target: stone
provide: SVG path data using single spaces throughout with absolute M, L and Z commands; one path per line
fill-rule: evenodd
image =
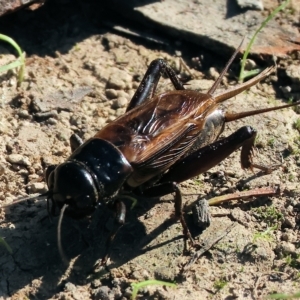
M 252 9 L 264 11 L 264 7 L 262 1 L 258 0 L 237 0 L 237 4 L 238 4 L 240 8 L 245 9 Z
M 12 154 L 8 155 L 6 159 L 8 159 L 6 160 L 12 164 L 17 164 L 26 166 L 30 166 L 31 164 L 28 158 L 22 155 L 18 154 Z

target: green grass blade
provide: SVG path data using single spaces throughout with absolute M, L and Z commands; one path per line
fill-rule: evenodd
M 12 250 L 10 246 L 8 245 L 4 239 L 0 237 L 0 244 L 2 244 L 7 250 L 10 254 L 12 254 Z
M 18 81 L 18 85 L 19 87 L 21 83 L 22 83 L 24 79 L 25 69 L 25 57 L 26 55 L 24 51 L 19 58 L 19 59 L 21 63 L 20 70 L 19 68 Z
M 267 296 L 267 299 L 291 299 L 300 298 L 300 292 L 297 292 L 297 293 L 289 295 L 285 294 L 277 293 L 279 294 L 274 294 Z
M 20 56 L 22 55 L 22 51 L 18 44 L 11 38 L 8 36 L 1 34 L 0 35 L 0 40 L 2 40 L 10 44 L 15 48 L 18 53 L 19 57 Z
M 11 38 L 5 35 L 1 34 L 0 35 L 0 42 L 1 40 L 6 42 L 13 46 L 17 52 L 19 56 L 18 60 L 17 61 L 4 66 L 1 66 L 0 68 L 0 72 L 2 72 L 6 71 L 10 69 L 19 67 L 18 76 L 18 85 L 19 87 L 24 78 L 25 70 L 25 52 L 22 52 L 22 51 L 18 44 Z
M 264 20 L 260 26 L 255 32 L 250 41 L 248 44 L 243 56 L 241 63 L 241 70 L 239 76 L 239 81 L 241 82 L 244 80 L 245 76 L 245 70 L 244 72 L 246 61 L 252 46 L 256 38 L 258 33 L 263 29 L 270 20 L 274 18 L 274 17 L 279 11 L 283 9 L 289 4 L 290 0 L 286 0 L 279 6 Z
M 131 285 L 133 289 L 132 295 L 131 298 L 132 300 L 136 299 L 137 294 L 139 289 L 140 289 L 147 286 L 152 285 L 159 285 L 172 287 L 176 287 L 176 284 L 174 283 L 167 282 L 156 280 L 147 280 L 142 282 L 136 283 L 132 283 Z
M 0 66 L 0 73 L 3 72 L 8 71 L 8 70 L 16 68 L 21 66 L 22 65 L 24 64 L 19 60 L 17 60 L 13 62 L 3 66 Z

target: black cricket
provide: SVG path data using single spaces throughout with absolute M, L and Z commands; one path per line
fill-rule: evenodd
M 300 104 L 296 103 L 269 108 L 233 114 L 225 113 L 217 107 L 220 103 L 240 93 L 258 82 L 270 74 L 275 68 L 268 68 L 255 77 L 244 83 L 219 93 L 215 93 L 224 75 L 240 49 L 239 47 L 234 53 L 219 77 L 206 94 L 186 89 L 171 67 L 162 59 L 154 60 L 150 65 L 138 89 L 128 105 L 126 113 L 107 125 L 92 138 L 83 143 L 74 134 L 71 138 L 71 147 L 73 152 L 69 158 L 61 164 L 49 167 L 46 172 L 46 180 L 50 191 L 46 193 L 49 213 L 54 215 L 57 208 L 61 211 L 58 229 L 59 250 L 63 257 L 60 239 L 60 224 L 64 214 L 76 219 L 91 215 L 100 204 L 109 205 L 115 212 L 115 227 L 106 246 L 110 245 L 118 229 L 125 221 L 126 209 L 121 196 L 128 193 L 150 197 L 159 197 L 171 193 L 175 193 L 175 216 L 181 222 L 185 239 L 189 238 L 193 242 L 182 212 L 182 197 L 178 184 L 202 173 L 216 165 L 236 150 L 241 147 L 241 162 L 242 168 L 250 169 L 257 168 L 267 172 L 273 169 L 253 163 L 252 156 L 256 131 L 251 126 L 244 126 L 226 138 L 218 139 L 224 128 L 225 123 L 249 116 Z M 155 95 L 157 84 L 162 74 L 167 74 L 176 90 Z M 104 265 L 108 257 L 108 250 L 102 262 Z

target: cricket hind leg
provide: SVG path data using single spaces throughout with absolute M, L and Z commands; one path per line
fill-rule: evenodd
M 175 217 L 180 220 L 183 228 L 185 250 L 187 249 L 186 244 L 188 238 L 193 246 L 195 244 L 185 221 L 182 210 L 182 196 L 178 184 L 181 182 L 196 176 L 208 170 L 216 165 L 227 157 L 240 147 L 242 147 L 241 154 L 241 162 L 242 168 L 250 169 L 257 168 L 268 172 L 274 169 L 273 168 L 259 165 L 252 162 L 253 151 L 255 138 L 257 134 L 256 130 L 249 126 L 244 126 L 226 138 L 217 141 L 207 146 L 194 151 L 176 163 L 169 170 L 169 171 L 160 178 L 157 183 L 152 186 L 143 188 L 142 191 L 138 188 L 132 192 L 148 197 L 160 197 L 171 193 L 175 193 Z
M 167 173 L 163 175 L 159 181 L 159 183 L 172 181 L 179 183 L 199 175 L 207 171 L 222 161 L 239 148 L 242 147 L 241 154 L 241 165 L 243 169 L 251 169 L 256 168 L 268 173 L 272 172 L 275 169 L 280 165 L 268 166 L 264 166 L 259 164 L 253 163 L 253 154 L 255 138 L 257 134 L 256 130 L 249 126 L 244 126 L 229 136 L 206 146 L 195 151 L 177 162 L 171 167 Z

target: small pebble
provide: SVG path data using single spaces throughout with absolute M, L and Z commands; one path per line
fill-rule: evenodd
M 245 66 L 245 70 L 252 70 L 256 68 L 257 68 L 257 64 L 255 63 L 256 62 L 250 59 L 247 59 L 246 62 Z
M 155 278 L 157 278 L 159 280 L 166 281 L 170 281 L 170 282 L 174 281 L 176 276 L 176 272 L 175 267 L 170 266 L 168 267 L 158 267 L 155 271 Z
M 41 284 L 41 281 L 38 279 L 34 279 L 31 284 L 32 287 L 35 288 L 39 288 Z
M 240 289 L 236 288 L 232 288 L 230 292 L 231 292 L 231 295 L 229 295 L 233 298 L 231 299 L 239 299 L 237 298 L 243 299 L 239 297 L 241 296 L 239 295 L 242 295 L 242 293 Z
M 17 164 L 21 165 L 30 166 L 31 164 L 28 158 L 23 156 L 19 154 L 9 154 L 11 155 L 7 156 L 6 160 L 12 164 Z
M 180 57 L 182 56 L 182 52 L 179 50 L 175 50 L 175 56 Z
M 17 164 L 13 164 L 12 167 L 13 170 L 19 172 L 21 169 L 21 165 Z
M 106 97 L 109 99 L 113 99 L 117 98 L 117 90 L 113 89 L 106 89 L 105 94 L 106 92 Z
M 142 281 L 143 279 L 143 278 L 140 271 L 138 270 L 134 271 L 131 275 L 131 276 L 133 279 Z
M 11 78 L 8 82 L 8 86 L 15 86 L 17 82 L 18 81 L 14 78 Z
M 281 86 L 280 88 L 282 92 L 283 93 L 285 98 L 288 99 L 290 98 L 290 94 L 292 89 L 291 88 L 290 86 Z
M 116 108 L 115 116 L 118 117 L 124 114 L 125 112 L 125 108 L 118 108 L 117 110 Z
M 298 65 L 294 64 L 287 66 L 286 71 L 286 75 L 293 81 L 291 82 L 298 83 L 300 82 L 300 67 Z
M 281 239 L 286 242 L 296 242 L 297 238 L 293 231 L 294 230 L 288 229 L 286 229 L 286 232 L 282 233 Z
M 72 292 L 76 290 L 76 286 L 73 284 L 69 282 L 68 281 L 65 285 L 65 291 Z
M 124 97 L 120 97 L 116 99 L 115 99 L 112 104 L 112 108 L 116 109 L 126 107 L 128 103 L 128 100 Z
M 131 98 L 130 95 L 126 92 L 122 90 L 118 90 L 117 93 L 117 99 L 119 97 L 123 97 L 127 99 L 130 99 Z
M 4 174 L 5 172 L 5 168 L 1 163 L 0 165 L 0 176 Z
M 22 169 L 17 173 L 24 176 L 28 176 L 29 173 L 27 169 Z
M 194 224 L 201 228 L 206 228 L 210 225 L 211 219 L 210 221 L 209 205 L 206 199 L 202 199 L 200 198 L 202 197 L 198 198 L 196 203 L 194 204 L 192 208 L 193 214 L 193 218 Z
M 101 286 L 102 284 L 100 280 L 99 279 L 95 279 L 94 281 L 93 279 L 92 286 L 95 288 L 97 288 Z
M 286 227 L 294 229 L 296 226 L 296 222 L 294 217 L 288 216 L 289 217 L 285 217 L 283 223 Z
M 132 88 L 135 90 L 139 87 L 140 83 L 141 82 L 136 82 L 135 80 L 132 84 Z
M 237 4 L 238 4 L 240 8 L 244 9 L 246 8 L 250 9 L 259 10 L 261 11 L 264 10 L 263 2 L 259 0 L 237 0 Z
M 100 129 L 103 125 L 104 127 L 105 121 L 106 123 L 106 118 L 100 117 L 97 119 L 97 125 Z
M 122 300 L 123 299 L 125 300 L 125 298 L 122 298 L 122 292 L 120 288 L 120 287 L 116 288 L 113 288 L 112 291 L 113 296 L 112 299 L 118 299 Z
M 19 117 L 27 119 L 27 118 L 31 118 L 31 117 L 27 110 L 20 110 L 18 113 Z
M 294 210 L 293 206 L 292 205 L 288 205 L 285 210 L 285 212 L 290 213 L 288 214 L 292 214 Z
M 52 118 L 50 118 L 45 122 L 50 125 L 55 125 L 59 122 L 57 120 L 51 117 Z
M 252 253 L 252 257 L 257 261 L 260 261 L 267 260 L 268 257 L 269 259 L 269 254 L 270 254 L 264 246 L 258 246 L 255 250 L 253 254 Z
M 46 192 L 47 192 L 48 188 L 47 188 L 45 183 L 41 182 L 33 182 L 35 183 L 31 183 L 28 187 L 28 191 L 29 189 L 30 193 L 37 193 L 42 194 Z
M 131 89 L 132 87 L 132 77 L 126 72 L 122 70 L 115 68 L 113 68 L 113 69 L 107 83 L 107 88 L 115 89 L 120 90 Z
M 126 289 L 124 293 L 124 296 L 127 297 L 131 297 L 132 293 L 132 287 L 131 286 L 127 288 Z
M 211 67 L 208 72 L 210 78 L 213 78 L 211 79 L 216 80 L 219 76 L 220 75 L 218 71 L 215 69 L 217 68 Z
M 289 242 L 282 241 L 279 245 L 277 245 L 276 249 L 280 254 L 284 256 L 288 254 L 295 254 L 296 249 L 295 245 Z
M 58 114 L 56 110 L 53 110 L 45 112 L 40 112 L 35 114 L 35 117 L 39 119 L 55 118 L 57 118 Z
M 93 299 L 96 300 L 110 300 L 109 293 L 110 295 L 110 288 L 106 286 L 101 286 L 101 287 L 94 290 L 93 293 Z
M 117 117 L 110 115 L 112 116 L 109 116 L 107 121 L 110 122 L 114 121 L 116 118 Z

